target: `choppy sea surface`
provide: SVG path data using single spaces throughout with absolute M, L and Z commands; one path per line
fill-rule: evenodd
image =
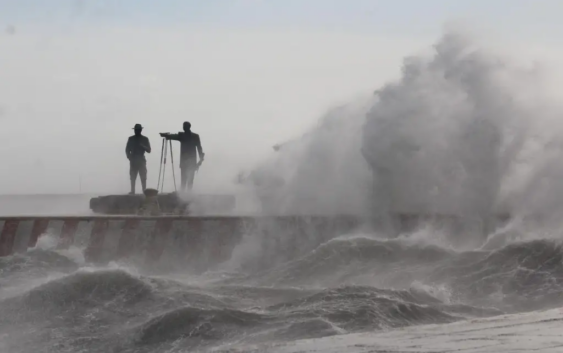
M 392 238 L 384 234 L 342 234 L 295 257 L 280 249 L 271 262 L 254 260 L 269 257 L 250 242 L 243 242 L 227 263 L 216 263 L 202 272 L 181 264 L 160 269 L 135 266 L 134 262 L 122 261 L 95 267 L 84 262 L 80 247 L 58 252 L 48 236 L 42 237 L 37 247 L 22 254 L 0 258 L 0 353 L 59 352 L 244 352 L 246 347 L 289 344 L 304 339 L 326 339 L 359 333 L 385 332 L 429 324 L 448 324 L 507 314 L 535 312 L 563 307 L 563 250 L 560 224 L 549 236 L 534 227 L 490 235 L 489 239 L 472 247 L 453 248 L 441 239 L 465 237 L 459 234 L 440 234 L 431 230 Z M 267 214 L 283 214 L 286 209 L 296 214 L 365 214 L 367 205 L 385 211 L 406 209 L 424 213 L 488 215 L 497 211 L 545 216 L 561 223 L 563 188 L 561 108 L 558 94 L 547 94 L 549 70 L 539 70 L 535 63 L 528 69 L 518 65 L 456 31 L 449 30 L 430 48 L 430 55 L 410 55 L 401 63 L 400 78 L 379 87 L 372 97 L 329 111 L 305 135 L 288 143 L 245 177 L 236 178 L 255 192 Z M 58 203 L 49 196 L 33 199 L 10 196 L 0 197 L 0 215 L 81 214 L 89 212 L 87 195 L 67 196 Z M 560 347 L 553 345 L 550 352 L 561 352 Z
M 0 352 L 197 352 L 222 351 L 257 344 L 272 344 L 361 332 L 373 332 L 426 324 L 445 324 L 467 319 L 563 307 L 563 247 L 558 241 L 541 239 L 508 243 L 491 250 L 454 250 L 420 239 L 414 240 L 406 236 L 394 239 L 384 239 L 368 234 L 345 234 L 324 243 L 303 256 L 272 266 L 240 266 L 240 261 L 217 264 L 205 272 L 196 273 L 180 266 L 166 272 L 147 271 L 124 262 L 95 267 L 85 263 L 78 247 L 58 252 L 47 236 L 26 253 L 0 259 Z

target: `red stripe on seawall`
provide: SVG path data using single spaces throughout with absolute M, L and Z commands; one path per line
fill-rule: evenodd
M 4 224 L 2 231 L 0 234 L 0 256 L 7 256 L 12 254 L 15 238 L 19 224 L 19 220 L 7 220 Z
M 109 222 L 108 220 L 98 219 L 94 223 L 91 233 L 88 245 L 84 253 L 85 259 L 91 262 L 96 262 L 100 261 L 101 254 L 103 249 L 103 246 L 108 227 Z
M 62 229 L 59 240 L 58 249 L 68 249 L 72 245 L 78 224 L 80 220 L 73 219 L 69 219 L 64 221 Z
M 158 220 L 155 227 L 150 240 L 149 247 L 147 250 L 147 255 L 146 261 L 151 262 L 158 261 L 164 250 L 166 244 L 167 236 L 170 231 L 172 227 L 172 220 Z
M 49 224 L 49 219 L 35 219 L 31 234 L 29 239 L 28 246 L 30 248 L 32 248 L 36 246 L 38 238 L 43 234 L 45 233 Z
M 121 258 L 126 257 L 133 251 L 135 244 L 135 231 L 138 227 L 140 221 L 135 219 L 130 219 L 125 222 L 123 228 L 122 233 L 120 237 L 117 251 L 116 260 Z

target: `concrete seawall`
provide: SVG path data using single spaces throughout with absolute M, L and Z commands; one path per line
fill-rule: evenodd
M 15 253 L 21 253 L 36 246 L 40 237 L 49 237 L 56 240 L 56 249 L 67 249 L 72 246 L 83 249 L 85 261 L 97 264 L 134 257 L 150 264 L 164 259 L 188 265 L 193 269 L 205 270 L 211 265 L 229 260 L 235 248 L 248 237 L 254 248 L 259 247 L 259 253 L 270 261 L 283 260 L 280 256 L 291 258 L 312 250 L 320 244 L 335 237 L 352 231 L 361 225 L 361 221 L 353 217 L 184 217 L 89 216 L 73 216 L 69 217 L 0 217 L 0 256 L 9 256 Z
M 410 232 L 425 224 L 447 228 L 447 233 L 452 234 L 454 242 L 471 237 L 483 242 L 493 228 L 507 221 L 507 217 L 496 217 L 494 222 L 477 219 L 464 219 L 452 216 L 441 216 L 425 217 L 405 214 L 392 216 L 383 220 L 371 219 L 367 221 L 353 216 L 309 216 L 241 217 L 220 216 L 212 217 L 167 216 L 157 217 L 122 216 L 58 216 L 0 217 L 0 256 L 9 256 L 15 253 L 21 253 L 35 247 L 41 237 L 46 237 L 55 242 L 56 249 L 68 249 L 72 247 L 82 249 L 86 262 L 102 264 L 134 257 L 138 261 L 149 264 L 154 264 L 165 259 L 176 264 L 184 264 L 193 269 L 206 270 L 210 265 L 230 260 L 237 246 L 245 244 L 252 248 L 253 256 L 262 256 L 261 260 L 270 265 L 283 262 L 309 252 L 328 240 L 360 230 L 373 231 L 386 226 L 385 234 L 391 236 Z

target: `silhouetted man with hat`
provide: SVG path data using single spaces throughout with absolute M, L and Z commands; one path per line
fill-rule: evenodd
M 146 190 L 147 169 L 146 166 L 145 152 L 150 153 L 151 149 L 149 138 L 141 134 L 143 128 L 140 124 L 136 124 L 133 129 L 135 134 L 129 137 L 127 143 L 125 151 L 126 155 L 130 162 L 130 173 L 131 189 L 130 194 L 135 194 L 135 187 L 137 175 L 139 173 L 143 192 Z
M 195 173 L 199 168 L 204 159 L 204 156 L 199 135 L 191 131 L 191 124 L 188 122 L 184 122 L 183 125 L 184 132 L 179 132 L 178 134 L 160 133 L 160 135 L 168 140 L 180 141 L 181 145 L 180 167 L 181 171 L 181 190 L 185 190 L 187 185 L 188 190 L 192 190 Z M 197 157 L 199 155 L 199 162 L 198 164 Z

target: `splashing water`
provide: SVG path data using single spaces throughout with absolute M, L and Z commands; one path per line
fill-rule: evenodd
M 247 234 L 228 262 L 215 264 L 204 274 L 159 273 L 157 277 L 126 261 L 100 266 L 86 266 L 74 252 L 58 252 L 50 236 L 41 237 L 37 247 L 26 253 L 0 259 L 0 347 L 5 351 L 33 352 L 50 347 L 52 352 L 103 351 L 137 352 L 234 351 L 249 351 L 245 345 L 263 344 L 273 347 L 300 339 L 393 329 L 407 326 L 446 323 L 479 317 L 560 307 L 563 284 L 563 251 L 558 230 L 541 231 L 542 223 L 524 224 L 518 219 L 495 231 L 486 244 L 478 249 L 451 249 L 444 245 L 448 230 L 425 227 L 389 240 L 374 233 L 341 234 L 293 258 L 276 248 L 280 255 L 260 263 L 265 254 L 253 239 L 256 234 Z M 555 113 L 539 110 L 545 100 L 533 93 L 542 82 L 533 72 L 517 69 L 458 33 L 448 32 L 437 42 L 432 55 L 405 58 L 401 79 L 381 87 L 373 97 L 329 111 L 309 133 L 285 145 L 244 180 L 260 200 L 266 213 L 287 214 L 369 214 L 392 211 L 441 212 L 481 215 L 504 211 L 523 214 L 560 211 L 562 169 L 555 164 L 560 154 L 556 148 L 546 149 L 560 134 L 558 127 L 544 128 Z
M 554 104 L 540 95 L 543 79 L 533 70 L 510 65 L 510 60 L 480 47 L 467 36 L 459 32 L 448 32 L 435 44 L 432 55 L 407 57 L 404 61 L 401 78 L 378 89 L 372 98 L 332 110 L 307 134 L 282 146 L 276 154 L 255 169 L 248 182 L 261 199 L 264 209 L 279 213 L 349 213 L 360 214 L 395 211 L 421 213 L 441 213 L 485 216 L 494 213 L 527 213 L 544 212 L 559 207 L 563 169 L 553 160 L 562 155 L 555 147 L 547 150 L 562 133 L 557 127 L 545 129 L 546 123 L 553 120 L 553 109 L 540 109 Z

